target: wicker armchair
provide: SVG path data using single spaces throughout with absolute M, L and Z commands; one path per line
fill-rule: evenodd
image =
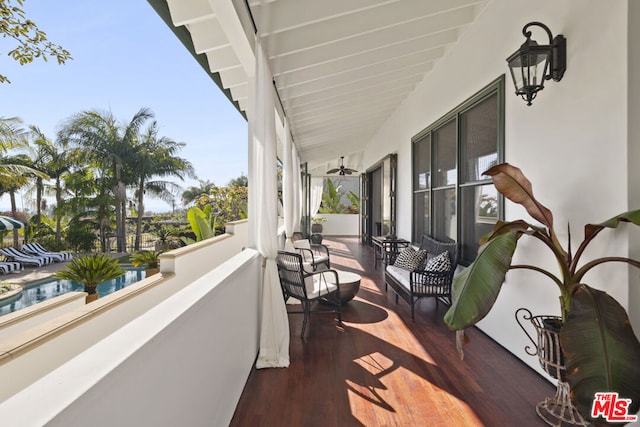
M 326 270 L 310 272 L 304 268 L 302 255 L 295 253 L 279 251 L 276 259 L 281 286 L 285 301 L 290 297 L 299 300 L 302 306 L 302 311 L 287 311 L 291 314 L 304 314 L 301 336 L 303 338 L 308 318 L 311 313 L 336 313 L 338 317 L 338 324 L 342 326 L 340 294 L 340 286 L 337 272 L 333 270 Z M 328 309 L 311 309 L 314 302 L 323 302 Z
M 293 241 L 293 246 L 302 257 L 305 266 L 309 266 L 308 270 L 313 271 L 326 270 L 330 269 L 330 263 L 329 250 L 327 246 L 322 244 L 316 244 L 312 243 L 307 239 L 299 239 Z

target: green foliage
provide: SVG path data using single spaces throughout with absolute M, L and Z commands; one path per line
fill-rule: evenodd
M 359 213 L 360 205 L 360 199 L 358 195 L 354 192 L 351 189 L 346 195 L 347 199 L 350 201 L 351 205 L 352 206 L 348 207 L 352 210 L 348 213 L 355 213 L 353 214 Z
M 511 269 L 525 269 L 538 272 L 554 282 L 559 290 L 563 323 L 560 336 L 573 402 L 586 419 L 590 414 L 590 405 L 596 392 L 617 392 L 622 397 L 632 400 L 631 413 L 640 409 L 640 370 L 628 361 L 640 361 L 640 343 L 631 329 L 627 313 L 613 298 L 604 292 L 595 290 L 582 282 L 587 272 L 596 266 L 609 262 L 622 262 L 640 268 L 640 261 L 622 257 L 601 257 L 580 265 L 581 257 L 586 249 L 599 233 L 606 228 L 617 228 L 623 221 L 640 226 L 640 210 L 630 211 L 614 217 L 600 224 L 585 225 L 585 237 L 573 256 L 570 246 L 566 251 L 558 240 L 553 227 L 553 213 L 534 198 L 531 183 L 518 168 L 505 163 L 493 167 L 483 174 L 492 176 L 496 189 L 508 199 L 525 207 L 530 216 L 542 223 L 542 227 L 519 220 L 508 222 L 498 222 L 490 235 L 484 238 L 476 260 L 453 280 L 453 303 L 443 318 L 451 329 L 459 330 L 474 325 L 491 310 L 501 289 L 507 272 Z M 512 258 L 519 240 L 523 236 L 532 237 L 542 242 L 556 260 L 559 267 L 559 275 L 534 265 L 512 265 Z
M 75 220 L 70 223 L 67 231 L 66 240 L 69 246 L 74 249 L 75 252 L 92 252 L 98 238 L 93 229 L 91 223 L 84 221 Z
M 331 178 L 326 178 L 326 188 L 323 192 L 321 205 L 319 209 L 319 213 L 332 214 L 349 214 L 358 213 L 359 209 L 359 197 L 352 191 L 346 192 L 343 188 L 341 184 L 336 185 Z M 350 203 L 348 206 L 342 203 L 343 197 L 346 197 Z
M 167 226 L 163 225 L 151 232 L 154 235 L 158 238 L 158 243 L 162 250 L 162 251 L 166 251 L 175 248 L 179 247 L 179 243 L 177 238 L 178 234 L 178 229 L 172 226 Z
M 67 250 L 68 248 L 65 240 L 63 240 L 59 243 L 57 242 L 54 234 L 43 236 L 39 235 L 35 238 L 30 241 L 39 243 L 50 251 L 54 252 Z
M 216 234 L 224 233 L 224 226 L 229 222 L 247 218 L 248 191 L 248 187 L 238 186 L 218 187 L 214 185 L 207 195 L 201 195 L 196 201 L 196 206 L 203 210 L 208 206 L 211 208 L 210 225 L 216 229 Z
M 204 206 L 204 210 L 196 206 L 190 208 L 187 212 L 187 217 L 192 230 L 195 235 L 195 241 L 201 241 L 209 238 L 215 236 L 215 223 L 216 219 L 211 214 L 211 206 Z M 183 237 L 182 240 L 187 244 L 193 243 L 191 240 Z
M 47 62 L 47 57 L 53 57 L 57 59 L 58 64 L 63 64 L 72 58 L 69 52 L 60 46 L 49 41 L 45 32 L 39 29 L 35 22 L 27 18 L 25 13 L 22 9 L 23 4 L 23 0 L 0 0 L 0 35 L 4 38 L 12 39 L 18 44 L 6 54 L 22 65 L 33 62 L 34 59 L 39 58 Z M 6 82 L 10 84 L 10 80 L 0 73 L 0 83 Z
M 162 251 L 148 251 L 140 251 L 135 253 L 130 256 L 130 261 L 135 267 L 143 266 L 147 268 L 157 268 L 159 265 L 159 257 Z
M 0 282 L 0 295 L 4 294 L 11 291 L 13 289 L 11 284 L 4 282 Z
M 102 282 L 120 277 L 125 273 L 117 261 L 105 254 L 94 254 L 74 258 L 67 264 L 66 269 L 58 272 L 53 276 L 61 279 L 74 281 L 84 285 L 85 292 L 92 294 L 96 293 L 97 286 Z
M 210 190 L 216 185 L 209 181 L 205 181 L 199 180 L 199 187 L 192 186 L 188 188 L 183 192 L 181 197 L 184 206 L 188 205 L 195 202 L 197 200 L 203 195 L 208 195 Z
M 342 213 L 343 207 L 340 202 L 345 192 L 342 188 L 342 185 L 335 185 L 332 179 L 328 178 L 326 179 L 327 189 L 323 192 L 321 205 L 319 209 L 319 213 L 335 214 Z
M 238 177 L 230 180 L 228 184 L 226 184 L 230 187 L 248 187 L 248 178 L 246 175 L 242 174 Z

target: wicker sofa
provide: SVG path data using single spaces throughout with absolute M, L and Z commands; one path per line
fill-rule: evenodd
M 394 260 L 390 260 L 385 271 L 385 291 L 390 287 L 396 293 L 396 304 L 399 296 L 411 306 L 411 319 L 415 322 L 414 307 L 419 299 L 427 297 L 436 297 L 436 304 L 439 299 L 450 305 L 451 301 L 451 287 L 458 260 L 458 244 L 452 241 L 448 242 L 439 241 L 427 235 L 423 235 L 420 250 L 427 251 L 427 257 L 419 267 L 411 271 L 394 265 Z M 450 262 L 450 270 L 439 272 L 425 270 L 429 259 L 448 251 Z

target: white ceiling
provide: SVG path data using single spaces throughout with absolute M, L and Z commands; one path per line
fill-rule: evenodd
M 250 11 L 269 57 L 276 88 L 302 160 L 318 168 L 335 167 L 340 156 L 345 155 L 345 166 L 359 169 L 362 149 L 385 121 L 456 42 L 485 6 L 487 0 L 249 0 Z M 187 27 L 197 53 L 205 53 L 211 73 L 219 74 L 223 86 L 244 111 L 247 105 L 248 89 L 247 76 L 253 66 L 253 27 L 244 0 L 167 0 L 173 25 Z

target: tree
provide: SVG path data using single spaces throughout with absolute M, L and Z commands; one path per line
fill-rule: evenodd
M 211 189 L 215 187 L 214 183 L 209 181 L 205 181 L 199 180 L 199 187 L 191 186 L 185 190 L 182 194 L 182 200 L 184 207 L 194 202 L 203 195 L 208 195 Z
M 4 153 L 13 148 L 19 148 L 28 146 L 28 142 L 26 138 L 26 134 L 22 126 L 22 119 L 15 117 L 0 117 L 0 152 Z M 5 168 L 0 170 L 0 175 L 5 176 L 8 174 L 18 171 Z
M 34 58 L 40 58 L 46 62 L 48 57 L 55 57 L 59 65 L 63 64 L 72 58 L 69 52 L 60 46 L 48 40 L 45 32 L 39 29 L 35 22 L 28 19 L 25 13 L 21 8 L 24 2 L 23 0 L 15 0 L 15 6 L 12 0 L 0 0 L 0 34 L 4 38 L 10 38 L 17 42 L 17 46 L 10 50 L 7 54 L 22 65 L 33 62 Z M 0 74 L 0 83 L 10 83 L 10 80 L 4 75 Z
M 20 188 L 27 184 L 29 176 L 40 176 L 46 178 L 46 174 L 37 171 L 29 166 L 30 159 L 26 155 L 22 154 L 11 156 L 6 155 L 10 150 L 15 149 L 27 148 L 28 144 L 25 131 L 20 127 L 21 121 L 19 118 L 4 118 L 0 117 L 0 194 L 9 193 L 10 197 L 12 215 L 15 216 L 17 210 L 15 198 L 15 192 Z M 14 246 L 18 246 L 18 231 L 14 229 Z
M 144 194 L 148 192 L 165 200 L 172 200 L 173 196 L 170 189 L 176 189 L 177 185 L 169 181 L 163 180 L 152 180 L 152 178 L 176 177 L 182 180 L 185 175 L 194 177 L 194 170 L 190 162 L 175 155 L 185 144 L 176 142 L 166 137 L 158 137 L 158 122 L 154 121 L 143 134 L 138 136 L 135 152 L 135 157 L 131 172 L 137 179 L 136 195 L 137 199 L 137 210 L 136 233 L 134 249 L 140 251 L 142 220 L 144 213 Z
M 66 151 L 62 150 L 42 133 L 37 126 L 32 125 L 29 127 L 31 136 L 33 140 L 35 155 L 32 159 L 31 166 L 36 170 L 55 180 L 54 187 L 57 205 L 61 202 L 62 196 L 61 178 L 63 174 L 69 170 L 69 160 Z M 39 227 L 41 222 L 41 212 L 43 196 L 46 192 L 44 176 L 36 176 L 36 226 Z M 61 219 L 59 213 L 56 213 L 56 243 L 59 244 L 61 240 L 60 229 L 60 223 Z
M 236 177 L 238 178 L 231 179 L 227 185 L 231 187 L 247 187 L 248 185 L 248 178 L 244 173 L 240 175 L 242 176 Z
M 196 206 L 203 210 L 210 205 L 212 214 L 215 215 L 215 228 L 223 226 L 228 222 L 247 218 L 248 187 L 221 187 L 213 186 L 208 195 L 201 195 L 196 201 Z
M 83 112 L 73 116 L 60 132 L 59 138 L 84 149 L 87 160 L 97 166 L 103 179 L 110 184 L 111 191 L 116 201 L 115 209 L 116 227 L 116 243 L 118 252 L 124 252 L 126 248 L 126 231 L 125 224 L 127 204 L 126 187 L 134 182 L 134 177 L 126 174 L 136 168 L 130 164 L 135 158 L 135 145 L 139 130 L 145 121 L 153 117 L 153 113 L 148 108 L 141 108 L 126 125 L 120 125 L 111 112 L 104 113 L 93 110 Z

